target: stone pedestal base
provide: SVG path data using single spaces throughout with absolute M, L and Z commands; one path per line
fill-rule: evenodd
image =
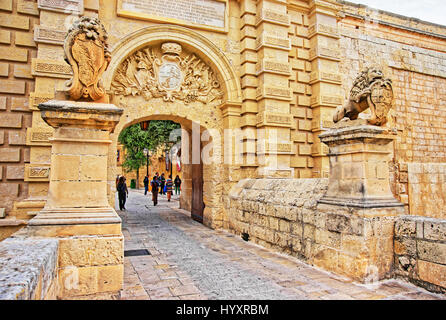
M 328 247 L 314 255 L 314 264 L 329 270 L 349 276 L 358 281 L 365 282 L 371 282 L 380 280 L 389 276 L 393 265 L 393 249 L 394 223 L 395 217 L 404 213 L 404 205 L 395 199 L 390 189 L 388 160 L 391 151 L 389 147 L 395 136 L 387 129 L 380 127 L 368 125 L 365 120 L 360 119 L 353 121 L 342 121 L 330 130 L 319 136 L 322 142 L 329 146 L 330 174 L 327 192 L 318 202 L 317 210 L 327 215 L 326 226 L 328 231 L 340 239 L 340 244 L 335 248 Z
M 393 246 L 395 219 L 400 215 L 404 214 L 404 207 L 364 209 L 348 207 L 341 207 L 337 205 L 330 205 L 319 203 L 315 211 L 326 217 L 324 229 L 324 239 L 315 239 L 320 243 L 315 246 L 311 260 L 312 264 L 333 272 L 344 275 L 363 283 L 371 283 L 391 277 L 394 251 Z M 335 238 L 337 241 L 328 241 Z
M 103 104 L 53 100 L 39 105 L 44 120 L 55 129 L 54 138 L 50 139 L 52 144 L 50 180 L 48 198 L 45 206 L 29 223 L 27 234 L 32 237 L 55 237 L 59 239 L 58 264 L 57 268 L 59 290 L 58 297 L 64 299 L 103 293 L 118 293 L 123 283 L 123 264 L 124 244 L 121 228 L 121 219 L 109 204 L 107 198 L 107 160 L 110 135 L 118 121 L 123 110 L 111 104 Z
M 396 137 L 383 128 L 366 124 L 366 120 L 360 119 L 358 120 L 341 122 L 332 129 L 319 136 L 322 142 L 329 146 L 330 171 L 329 186 L 327 192 L 319 202 L 334 205 L 364 208 L 372 208 L 395 207 L 403 206 L 403 204 L 396 200 L 390 189 L 388 160 L 390 152 L 389 145 Z

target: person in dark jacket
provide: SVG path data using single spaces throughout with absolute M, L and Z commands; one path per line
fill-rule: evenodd
M 148 195 L 147 194 L 149 187 L 149 179 L 147 175 L 146 175 L 143 182 L 144 182 L 144 185 L 145 191 L 144 195 Z
M 178 175 L 177 175 L 174 181 L 175 191 L 176 196 L 178 194 L 180 194 L 181 179 L 180 179 Z
M 159 186 L 156 175 L 155 177 L 154 175 L 152 182 L 151 180 L 152 194 L 152 200 L 154 204 L 154 206 L 156 206 L 158 201 L 158 190 Z
M 126 199 L 128 196 L 128 191 L 126 183 L 126 178 L 123 176 L 122 175 L 119 179 L 117 187 L 119 202 L 119 206 L 121 211 L 126 209 L 125 207 Z
M 163 172 L 159 178 L 160 192 L 161 194 L 165 194 L 164 189 L 166 178 L 165 180 L 164 174 Z

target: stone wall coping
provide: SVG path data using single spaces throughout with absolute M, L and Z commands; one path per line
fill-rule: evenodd
M 427 27 L 431 26 L 442 30 L 446 32 L 446 26 L 412 17 L 410 17 L 379 9 L 373 8 L 363 4 L 353 3 L 349 1 L 337 0 L 337 2 L 343 5 L 353 8 L 364 8 L 372 10 L 389 17 L 394 17 L 402 20 L 401 23 L 418 23 Z M 380 24 L 395 28 L 406 30 L 412 32 L 430 36 L 442 39 L 446 39 L 446 35 L 432 32 L 425 30 L 398 23 L 394 23 L 380 19 L 374 19 L 374 21 Z M 364 16 L 343 10 L 342 9 L 342 13 L 348 16 L 358 19 L 369 19 L 369 17 Z
M 8 238 L 0 243 L 0 300 L 18 300 L 43 299 L 46 295 L 51 284 L 56 277 L 59 241 L 58 239 L 38 238 Z
M 380 127 L 371 125 L 353 125 L 348 126 L 336 128 L 332 128 L 323 133 L 319 135 L 319 137 L 323 143 L 338 141 L 341 140 L 350 140 L 370 138 L 383 140 L 381 142 L 389 142 L 395 139 L 394 134 L 387 128 Z
M 99 103 L 91 102 L 68 101 L 64 100 L 52 100 L 45 102 L 38 105 L 39 110 L 44 111 L 59 111 L 63 112 L 84 113 L 104 114 L 108 114 L 121 115 L 124 110 L 115 106 L 114 104 Z
M 408 215 L 404 215 L 399 217 L 400 220 L 410 221 L 419 222 L 426 222 L 436 224 L 446 224 L 446 219 L 441 219 L 429 217 L 420 216 Z

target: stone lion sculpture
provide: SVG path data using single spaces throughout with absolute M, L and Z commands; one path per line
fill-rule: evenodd
M 385 78 L 383 72 L 376 68 L 367 68 L 358 75 L 353 84 L 348 102 L 344 106 L 337 109 L 332 120 L 336 123 L 346 117 L 352 120 L 357 119 L 359 114 L 369 108 L 371 111 L 371 117 L 367 120 L 369 124 L 381 126 L 387 123 L 387 115 L 393 104 L 393 91 L 391 79 Z

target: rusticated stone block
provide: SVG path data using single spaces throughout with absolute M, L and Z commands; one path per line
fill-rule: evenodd
M 435 263 L 446 265 L 446 244 L 440 243 L 432 243 L 432 242 L 417 240 L 417 253 L 419 258 L 423 260 Z
M 3 145 L 4 141 L 4 131 L 0 131 L 0 145 Z
M 329 231 L 339 232 L 341 233 L 348 234 L 363 235 L 363 229 L 364 225 L 362 219 L 355 217 L 351 217 L 344 215 L 336 214 L 332 213 L 328 213 L 327 216 L 326 226 Z
M 15 183 L 0 183 L 0 197 L 7 197 L 11 196 L 14 197 L 18 196 L 19 192 L 19 184 Z
M 417 222 L 409 217 L 400 217 L 395 223 L 395 237 L 416 237 L 417 233 Z
M 92 266 L 96 266 L 115 265 L 123 263 L 123 250 L 124 246 L 122 237 L 99 238 L 91 237 L 84 237 L 86 238 L 68 239 L 61 239 L 60 244 L 59 267 L 75 266 L 79 267 Z
M 446 266 L 433 263 L 421 260 L 418 260 L 418 274 L 420 279 L 429 283 L 435 284 L 443 288 L 446 288 Z
M 0 43 L 10 44 L 11 40 L 11 35 L 10 31 L 2 30 L 0 30 Z
M 7 98 L 8 97 L 3 97 L 5 96 L 1 97 L 0 98 L 0 110 L 6 110 Z
M 78 267 L 70 266 L 59 270 L 59 285 L 61 289 L 61 295 L 65 297 L 98 293 L 98 288 L 97 267 Z
M 2 148 L 0 154 L 0 162 L 20 162 L 20 148 Z
M 322 229 L 316 228 L 315 231 L 315 242 L 333 248 L 340 249 L 341 245 L 341 233 L 331 232 Z
M 424 238 L 427 239 L 432 240 L 445 241 L 446 243 L 446 220 L 428 219 L 427 218 L 424 222 Z
M 2 13 L 0 13 L 0 26 L 1 26 L 18 29 L 29 30 L 30 24 L 29 18 L 21 16 Z
M 23 180 L 24 178 L 24 166 L 7 166 L 6 175 L 7 180 Z
M 35 47 L 36 45 L 35 41 L 34 43 L 33 35 L 32 33 L 18 32 L 16 32 L 15 35 L 15 44 L 19 46 L 22 46 Z
M 16 78 L 33 79 L 33 77 L 31 73 L 31 66 L 29 65 L 16 64 L 15 66 L 14 64 L 14 77 Z
M 22 115 L 18 114 L 13 114 L 5 113 L 7 114 L 2 114 L 0 117 L 0 127 L 13 128 L 21 128 L 22 126 Z
M 292 211 L 291 211 L 289 207 L 279 206 L 278 205 L 275 209 L 275 217 L 285 219 L 291 221 L 296 221 L 297 217 L 297 216 L 296 212 Z
M 4 47 L 0 47 L 0 59 L 5 60 L 20 62 L 27 62 L 28 58 L 28 50 L 26 49 L 16 48 Z
M 12 9 L 13 5 L 12 0 L 0 0 L 0 10 L 11 11 L 12 11 Z
M 22 94 L 25 94 L 25 83 L 24 81 L 6 80 L 1 79 L 0 82 L 0 93 Z
M 11 110 L 14 111 L 28 111 L 29 109 L 29 99 L 24 97 L 12 97 L 11 100 Z
M 119 265 L 105 266 L 99 267 L 97 271 L 98 275 L 97 277 L 98 283 L 98 292 L 114 292 L 118 291 L 122 289 L 123 283 L 124 268 L 123 263 Z
M 0 76 L 4 77 L 8 77 L 9 71 L 9 64 L 7 63 L 0 63 Z
M 9 145 L 25 145 L 26 143 L 26 134 L 25 132 L 17 131 L 10 131 L 9 134 Z
M 37 3 L 33 1 L 23 0 L 18 0 L 17 5 L 17 12 L 27 14 L 34 15 L 38 16 L 39 14 L 38 8 L 37 7 Z
M 408 255 L 414 257 L 416 256 L 416 241 L 415 239 L 407 238 L 399 238 L 394 240 L 394 250 L 395 254 L 400 255 Z

